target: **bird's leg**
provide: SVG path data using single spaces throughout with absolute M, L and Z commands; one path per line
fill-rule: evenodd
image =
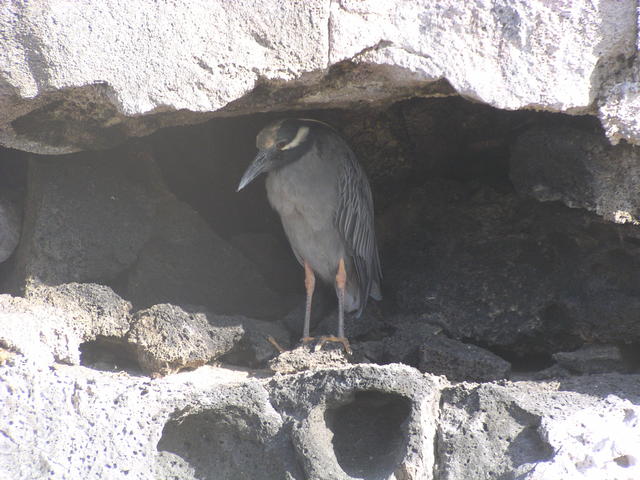
M 338 338 L 345 338 L 344 333 L 344 303 L 346 283 L 346 271 L 344 262 L 344 258 L 340 258 L 338 269 L 336 276 L 336 288 L 338 300 Z
M 338 337 L 328 336 L 322 337 L 321 341 L 318 348 L 320 348 L 327 342 L 334 342 L 341 343 L 346 353 L 351 355 L 351 349 L 349 343 L 344 334 L 344 302 L 347 276 L 343 257 L 339 262 L 338 271 L 336 275 L 336 291 L 338 299 Z
M 313 271 L 307 261 L 305 260 L 304 264 L 305 276 L 306 300 L 305 316 L 302 342 L 307 343 L 313 339 L 310 336 L 310 322 L 312 301 L 315 284 L 315 276 Z

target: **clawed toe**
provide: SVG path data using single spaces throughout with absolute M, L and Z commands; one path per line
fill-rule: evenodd
M 325 344 L 330 342 L 335 343 L 340 343 L 343 347 L 344 351 L 349 355 L 353 354 L 352 353 L 348 339 L 344 337 L 328 336 L 323 336 L 319 338 L 319 341 L 315 348 L 317 350 L 321 349 Z
M 330 336 L 322 336 L 320 337 L 303 337 L 301 340 L 302 345 L 307 345 L 315 342 L 315 345 L 313 347 L 313 351 L 318 351 L 322 349 L 326 343 L 340 343 L 347 354 L 351 356 L 352 352 L 348 339 L 344 337 Z

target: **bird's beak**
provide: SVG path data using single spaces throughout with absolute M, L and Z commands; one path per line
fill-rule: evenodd
M 269 150 L 261 150 L 251 164 L 247 169 L 242 177 L 238 186 L 237 191 L 240 191 L 262 173 L 266 171 L 275 152 L 274 148 Z

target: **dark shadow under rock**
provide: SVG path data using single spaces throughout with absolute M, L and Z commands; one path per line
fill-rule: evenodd
M 217 313 L 247 314 L 256 317 L 272 317 L 287 310 L 279 295 L 273 291 L 253 264 L 222 238 L 190 207 L 176 198 L 166 187 L 150 148 L 145 141 L 134 141 L 111 151 L 91 152 L 56 157 L 32 156 L 29 162 L 28 191 L 22 240 L 16 254 L 16 265 L 11 283 L 27 292 L 41 285 L 54 285 L 73 282 L 98 283 L 111 286 L 138 309 L 161 303 L 202 305 Z
M 141 370 L 138 360 L 132 348 L 122 338 L 99 336 L 94 340 L 80 343 L 80 364 L 86 367 L 103 371 L 125 371 L 131 375 L 140 374 Z
M 282 294 L 301 294 L 304 290 L 304 270 L 297 262 L 283 233 L 281 240 L 272 234 L 264 233 L 246 233 L 235 236 L 229 240 L 229 243 L 239 250 L 247 259 L 251 261 L 264 278 L 268 280 L 270 288 Z

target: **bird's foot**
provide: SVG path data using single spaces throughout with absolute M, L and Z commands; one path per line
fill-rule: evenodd
M 321 349 L 327 342 L 339 343 L 342 345 L 346 354 L 351 355 L 352 351 L 348 339 L 344 337 L 328 336 L 319 337 L 319 342 L 316 344 L 315 349 L 316 351 Z
M 311 343 L 316 342 L 313 347 L 313 351 L 318 351 L 322 349 L 326 343 L 339 343 L 343 346 L 344 352 L 351 356 L 352 352 L 348 339 L 344 337 L 328 336 L 322 336 L 320 337 L 304 337 L 300 340 L 303 345 L 307 345 Z

